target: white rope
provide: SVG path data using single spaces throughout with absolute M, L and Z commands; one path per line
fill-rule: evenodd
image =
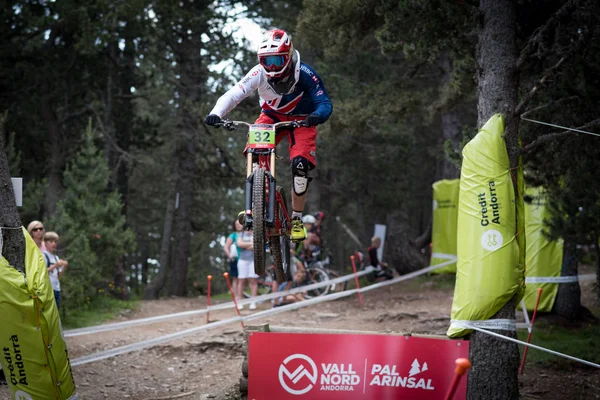
M 589 361 L 578 358 L 565 354 L 539 346 L 528 343 L 515 339 L 493 332 L 483 329 L 471 324 L 467 321 L 468 322 L 464 322 L 462 327 L 468 329 L 473 329 L 486 334 L 510 341 L 515 343 L 534 348 L 538 350 L 542 351 L 565 358 L 598 368 L 600 368 L 600 365 Z
M 587 134 L 596 136 L 600 136 L 600 134 L 581 130 L 574 128 L 570 128 L 554 124 L 539 121 L 521 117 L 522 120 L 531 122 L 539 124 L 553 127 L 571 131 Z
M 70 330 L 65 331 L 65 337 L 71 337 L 97 333 L 121 329 L 129 327 L 145 325 L 173 319 L 205 314 L 210 311 L 229 309 L 235 307 L 234 301 L 229 301 L 221 304 L 213 305 L 207 308 L 176 313 L 157 316 L 133 320 L 95 326 Z M 353 273 L 341 277 L 291 289 L 289 290 L 267 294 L 247 299 L 237 301 L 238 305 L 245 305 L 254 302 L 259 302 L 266 301 L 280 297 L 312 290 L 351 280 L 355 278 Z M 356 274 L 359 277 L 369 274 L 369 271 L 361 271 Z

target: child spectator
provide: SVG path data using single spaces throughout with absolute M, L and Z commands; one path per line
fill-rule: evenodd
M 60 284 L 60 280 L 68 265 L 67 261 L 59 258 L 56 254 L 56 249 L 59 242 L 59 237 L 57 233 L 53 232 L 46 232 L 43 238 L 46 248 L 43 252 L 46 262 L 48 272 L 50 276 L 50 281 L 52 285 L 56 302 L 58 309 L 60 306 L 61 293 Z

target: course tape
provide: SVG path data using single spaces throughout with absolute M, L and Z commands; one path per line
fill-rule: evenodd
M 525 326 L 530 334 L 532 331 L 532 326 L 530 322 L 524 299 L 523 297 L 521 300 L 521 305 L 525 321 Z M 519 329 L 521 329 L 522 328 L 518 325 L 520 324 L 516 324 L 516 328 Z
M 496 330 L 516 331 L 516 324 L 515 320 L 507 319 L 492 319 L 490 320 L 475 320 L 471 321 L 467 320 L 451 320 L 451 328 L 463 328 L 465 324 L 469 324 L 480 328 L 484 328 Z
M 479 327 L 473 324 L 468 321 L 460 321 L 462 326 L 460 326 L 461 328 L 477 330 L 477 331 L 506 340 L 519 344 L 530 347 L 561 357 L 565 358 L 598 368 L 600 368 L 600 365 L 589 361 L 574 357 L 569 355 L 528 343 L 487 330 Z
M 548 277 L 526 277 L 525 283 L 568 283 L 580 281 L 592 280 L 596 279 L 596 274 L 583 274 L 577 276 L 573 275 L 573 276 Z
M 349 290 L 330 294 L 262 311 L 249 315 L 241 317 L 238 316 L 178 332 L 120 347 L 100 352 L 95 353 L 71 360 L 71 365 L 76 366 L 112 357 L 181 338 L 185 336 L 193 334 L 240 321 L 249 321 L 308 306 L 349 296 L 359 292 L 364 292 L 396 283 L 413 278 L 417 276 L 425 274 L 435 269 L 440 268 L 456 261 L 452 259 L 449 261 L 431 266 L 425 268 L 390 280 L 374 284 L 365 288 Z M 326 281 L 330 284 L 337 279 Z M 276 297 L 281 296 L 282 292 L 278 292 Z

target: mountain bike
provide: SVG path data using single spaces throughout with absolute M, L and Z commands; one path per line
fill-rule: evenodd
M 261 277 L 265 272 L 266 246 L 269 246 L 274 262 L 276 279 L 280 283 L 291 279 L 290 268 L 290 246 L 291 222 L 286 200 L 282 187 L 276 185 L 276 135 L 279 130 L 285 128 L 293 129 L 304 125 L 304 121 L 285 121 L 272 124 L 253 124 L 242 121 L 224 120 L 216 125 L 230 131 L 248 127 L 248 141 L 246 149 L 247 162 L 245 188 L 245 220 L 243 225 L 247 229 L 253 228 L 253 245 L 255 273 Z

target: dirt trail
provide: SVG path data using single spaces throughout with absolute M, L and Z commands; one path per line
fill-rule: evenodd
M 235 386 L 241 376 L 241 364 L 243 359 L 241 325 L 237 323 L 190 335 L 174 341 L 107 359 L 73 367 L 73 372 L 81 399 L 141 399 L 175 398 L 199 400 L 204 399 L 234 399 Z M 420 284 L 410 281 L 365 293 L 363 297 L 365 307 L 361 309 L 355 296 L 281 313 L 251 323 L 256 324 L 268 323 L 275 325 L 381 331 L 401 333 L 424 333 L 444 335 L 448 326 L 453 293 L 451 288 L 440 289 L 432 279 Z M 573 371 L 543 370 L 535 366 L 529 366 L 521 382 L 522 399 L 600 399 L 600 371 L 579 368 Z M 165 335 L 205 324 L 207 316 L 201 315 L 149 325 L 90 335 L 66 338 L 72 360 L 88 354 Z M 190 299 L 170 299 L 143 302 L 137 312 L 125 313 L 112 322 L 204 308 L 205 298 Z M 222 320 L 235 316 L 235 310 L 211 311 L 211 320 Z M 5 386 L 0 388 L 0 400 L 11 399 Z M 262 303 L 255 312 L 270 308 L 270 303 Z M 246 315 L 251 312 L 246 309 L 241 312 Z M 565 397 L 567 389 L 573 392 Z

